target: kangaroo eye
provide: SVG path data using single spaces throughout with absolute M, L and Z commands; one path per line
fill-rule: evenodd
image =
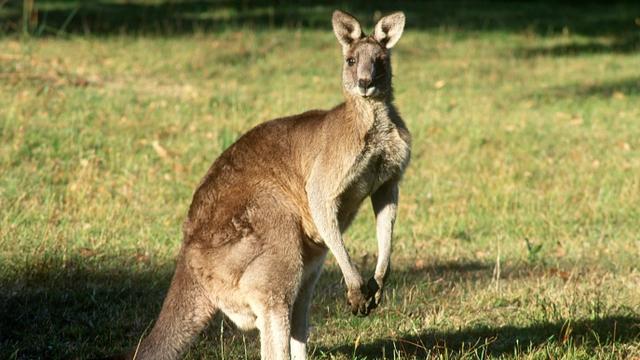
M 348 57 L 346 61 L 349 66 L 353 66 L 356 62 L 356 60 L 352 57 L 349 58 Z

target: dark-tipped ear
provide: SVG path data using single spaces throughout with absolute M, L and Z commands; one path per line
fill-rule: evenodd
M 375 27 L 374 38 L 384 46 L 389 49 L 395 45 L 402 35 L 405 23 L 405 16 L 403 12 L 396 12 L 380 19 Z
M 356 40 L 360 39 L 362 36 L 362 32 L 360 24 L 354 17 L 349 14 L 339 10 L 335 10 L 332 17 L 332 23 L 334 32 L 338 40 L 343 47 L 346 47 L 350 45 Z

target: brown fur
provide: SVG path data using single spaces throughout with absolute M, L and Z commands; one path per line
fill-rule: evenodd
M 404 25 L 404 15 L 397 13 L 381 20 L 374 36 L 364 37 L 356 20 L 348 14 L 336 11 L 333 18 L 334 29 L 342 45 L 345 59 L 357 56 L 356 64 L 344 63 L 343 82 L 346 102 L 328 111 L 315 110 L 263 123 L 245 134 L 215 161 L 196 190 L 184 227 L 184 239 L 175 274 L 158 320 L 149 335 L 130 356 L 142 359 L 172 359 L 178 357 L 216 311 L 222 311 L 242 329 L 259 328 L 261 338 L 262 359 L 304 359 L 308 327 L 308 309 L 313 290 L 328 249 L 334 254 L 345 276 L 352 311 L 365 315 L 380 302 L 384 279 L 388 273 L 391 234 L 397 201 L 397 185 L 409 160 L 410 135 L 392 102 L 390 55 L 385 45 L 397 41 Z M 346 252 L 340 233 L 349 226 L 363 200 L 370 196 L 376 213 L 380 254 L 375 277 L 365 284 Z M 358 81 L 369 76 L 370 84 L 357 90 Z

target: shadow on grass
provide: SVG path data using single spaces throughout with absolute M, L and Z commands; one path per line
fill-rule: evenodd
M 542 56 L 566 57 L 593 54 L 613 53 L 626 54 L 634 53 L 640 51 L 640 36 L 628 35 L 624 35 L 609 41 L 597 40 L 599 41 L 576 42 L 547 46 L 523 48 L 515 51 L 517 57 L 530 58 Z
M 173 264 L 156 264 L 134 256 L 132 260 L 114 259 L 55 259 L 30 265 L 20 276 L 6 276 L 0 280 L 0 358 L 62 358 L 110 355 L 131 348 L 156 318 L 169 285 L 173 270 Z M 383 348 L 388 351 L 399 344 L 408 353 L 420 354 L 445 343 L 454 349 L 469 344 L 492 340 L 492 348 L 512 351 L 517 341 L 531 341 L 537 343 L 561 333 L 562 324 L 549 324 L 528 328 L 505 327 L 496 329 L 471 329 L 449 334 L 439 333 L 379 341 L 363 345 L 359 351 L 364 355 L 378 356 Z M 399 268 L 392 274 L 389 288 L 394 288 L 399 296 L 418 287 L 424 296 L 436 296 L 446 289 L 462 282 L 489 286 L 493 276 L 493 265 L 471 261 L 434 263 L 419 266 Z M 323 315 L 321 309 L 348 314 L 341 274 L 335 267 L 328 267 L 321 279 L 314 302 L 312 315 L 316 318 Z M 619 329 L 617 338 L 623 341 L 637 335 L 639 330 L 630 325 L 638 320 L 634 318 L 612 318 L 575 324 L 573 334 L 581 334 L 588 329 L 594 329 L 604 337 L 616 321 Z M 228 323 L 217 318 L 200 338 L 208 352 L 219 345 L 221 325 L 225 330 L 223 341 L 233 344 L 241 335 Z M 506 267 L 502 271 L 504 279 L 550 274 L 549 269 L 525 266 L 512 268 Z M 351 348 L 346 345 L 328 352 L 352 352 Z M 258 348 L 256 337 L 249 336 L 252 351 Z
M 576 3 L 568 1 L 521 1 L 515 2 L 493 1 L 439 1 L 421 2 L 404 0 L 396 1 L 325 1 L 320 3 L 308 1 L 268 0 L 236 1 L 226 0 L 204 1 L 158 1 L 138 0 L 122 2 L 114 0 L 83 1 L 37 0 L 37 25 L 33 33 L 43 35 L 71 33 L 103 35 L 127 33 L 134 34 L 176 35 L 201 31 L 211 31 L 247 27 L 255 29 L 280 27 L 297 28 L 317 28 L 330 29 L 330 17 L 333 10 L 338 8 L 353 12 L 369 26 L 373 23 L 372 15 L 377 11 L 384 13 L 401 9 L 408 15 L 408 29 L 449 29 L 459 31 L 490 31 L 535 33 L 540 35 L 559 34 L 567 31 L 586 36 L 611 36 L 619 40 L 638 31 L 638 26 L 633 22 L 640 13 L 640 5 L 637 1 L 593 2 Z M 0 30 L 7 32 L 20 31 L 21 1 L 10 1 L 0 12 Z M 617 51 L 616 45 L 609 50 Z
M 35 358 L 66 358 L 80 354 L 86 355 L 86 349 L 102 349 L 105 354 L 118 347 L 131 346 L 153 319 L 153 314 L 158 312 L 173 271 L 173 266 L 154 266 L 126 263 L 116 267 L 103 268 L 97 263 L 89 264 L 79 261 L 55 259 L 44 263 L 34 264 L 19 278 L 0 279 L 0 354 L 0 358 L 30 359 Z
M 471 353 L 496 356 L 504 354 L 525 353 L 535 349 L 542 345 L 553 343 L 564 344 L 570 342 L 574 345 L 603 345 L 613 343 L 634 343 L 640 340 L 640 317 L 634 316 L 612 316 L 595 319 L 538 324 L 520 327 L 512 326 L 471 328 L 453 332 L 425 332 L 418 335 L 401 336 L 393 339 L 381 339 L 368 343 L 362 344 L 354 351 L 352 344 L 330 349 L 319 349 L 331 353 L 341 353 L 349 356 L 356 355 L 374 359 L 398 352 L 405 356 L 423 358 L 446 354 L 450 356 L 458 354 Z
M 583 98 L 587 99 L 592 97 L 609 98 L 623 98 L 627 96 L 640 96 L 640 77 L 629 78 L 602 82 L 597 83 L 592 81 L 588 82 L 560 86 L 548 88 L 537 92 L 531 95 L 534 98 L 544 101 L 554 102 L 560 99 L 578 99 Z
M 173 272 L 173 264 L 156 264 L 136 261 L 135 256 L 132 260 L 114 259 L 54 259 L 33 264 L 18 277 L 5 276 L 0 282 L 0 358 L 59 358 L 63 357 L 110 354 L 133 346 L 139 337 L 155 319 L 159 311 Z M 491 266 L 476 262 L 431 264 L 420 269 L 399 269 L 391 276 L 396 283 L 389 286 L 404 287 L 444 278 L 452 282 L 474 279 L 481 281 L 491 278 Z M 329 266 L 322 276 L 314 307 L 338 309 L 347 313 L 341 272 Z M 210 333 L 219 332 L 220 324 L 218 320 L 205 336 L 217 338 Z

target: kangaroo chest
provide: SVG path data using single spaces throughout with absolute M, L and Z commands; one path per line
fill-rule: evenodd
M 400 177 L 409 161 L 410 153 L 408 134 L 402 137 L 400 130 L 388 120 L 386 123 L 376 124 L 368 131 L 364 139 L 364 145 L 361 151 L 356 157 L 350 169 L 340 203 L 340 216 L 343 227 L 348 226 L 364 198 L 374 192 L 384 183 L 391 179 Z

